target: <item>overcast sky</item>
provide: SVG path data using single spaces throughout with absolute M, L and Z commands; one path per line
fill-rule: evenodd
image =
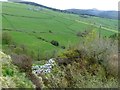
M 37 3 L 51 7 L 59 9 L 69 9 L 73 8 L 80 9 L 90 9 L 95 8 L 101 10 L 118 10 L 118 3 L 120 0 L 25 0 L 28 1 L 37 2 Z M 0 0 L 0 1 L 4 1 L 5 0 Z

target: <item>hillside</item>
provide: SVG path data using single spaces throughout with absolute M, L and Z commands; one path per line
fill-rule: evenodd
M 49 8 L 47 6 L 43 7 L 43 6 L 11 2 L 3 2 L 2 5 L 2 52 L 0 52 L 0 59 L 3 60 L 3 65 L 2 70 L 3 75 L 0 79 L 3 83 L 4 82 L 2 87 L 4 88 L 8 87 L 9 88 L 13 87 L 18 88 L 43 88 L 113 88 L 111 87 L 117 88 L 118 86 L 118 54 L 118 39 L 119 39 L 117 30 L 118 26 L 118 20 L 112 19 L 102 18 L 94 16 L 84 15 L 79 15 L 70 13 L 62 12 L 58 10 Z M 5 60 L 4 58 L 2 55 L 5 55 Z
M 43 8 L 36 6 L 22 4 L 9 2 L 4 2 L 2 6 L 3 10 L 2 14 L 3 18 L 3 32 L 7 32 L 11 35 L 15 45 L 28 47 L 27 48 L 29 53 L 33 53 L 36 55 L 33 57 L 37 57 L 37 53 L 40 53 L 42 58 L 47 52 L 48 57 L 49 56 L 51 56 L 51 52 L 55 52 L 59 50 L 62 50 L 67 47 L 71 44 L 75 45 L 73 44 L 80 42 L 82 37 L 78 37 L 77 34 L 78 32 L 82 32 L 83 34 L 87 29 L 87 32 L 92 30 L 95 29 L 98 33 L 100 29 L 102 37 L 103 36 L 108 36 L 108 37 L 116 32 L 117 28 L 117 20 L 107 19 L 100 18 L 96 17 L 90 17 L 86 19 L 77 15 L 64 13 L 52 11 L 50 8 L 50 10 L 42 7 Z M 58 42 L 60 46 L 56 46 L 50 43 L 53 40 Z M 99 28 L 101 24 L 103 27 L 104 28 L 100 28 Z M 4 45 L 3 46 L 3 48 L 6 48 Z M 95 24 L 97 25 L 92 25 Z M 94 23 L 93 21 L 94 19 Z M 109 29 L 108 27 L 109 25 Z

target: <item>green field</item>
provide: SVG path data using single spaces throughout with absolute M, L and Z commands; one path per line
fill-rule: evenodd
M 14 42 L 18 45 L 25 45 L 28 49 L 29 52 L 34 52 L 37 56 L 38 50 L 40 53 L 41 57 L 43 57 L 47 54 L 52 54 L 53 51 L 58 51 L 65 50 L 60 47 L 62 46 L 67 47 L 70 45 L 74 45 L 81 41 L 82 39 L 82 38 L 77 36 L 76 34 L 79 32 L 84 32 L 85 30 L 89 31 L 92 30 L 96 30 L 96 32 L 97 32 L 101 31 L 101 35 L 109 37 L 109 36 L 114 34 L 117 33 L 117 20 L 108 19 L 96 17 L 92 17 L 84 18 L 78 15 L 65 13 L 53 11 L 45 8 L 43 8 L 40 10 L 33 10 L 38 8 L 37 6 L 33 6 L 29 5 L 15 3 L 5 2 L 3 3 L 2 4 L 2 18 L 3 32 L 7 32 L 11 35 Z M 58 41 L 60 45 L 59 47 L 55 46 L 50 43 L 53 40 Z M 37 38 L 40 37 L 44 39 L 45 41 Z M 6 45 L 3 45 L 3 48 L 7 48 Z M 102 26 L 100 29 L 100 25 L 102 25 Z M 32 8 L 32 10 L 28 9 L 31 8 Z

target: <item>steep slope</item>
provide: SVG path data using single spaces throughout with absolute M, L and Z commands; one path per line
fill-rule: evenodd
M 3 75 L 0 79 L 3 83 L 3 87 L 28 88 L 32 88 L 36 86 L 38 88 L 44 87 L 45 88 L 114 88 L 118 88 L 118 76 L 117 78 L 118 70 L 118 51 L 117 40 L 113 38 L 112 39 L 109 37 L 113 36 L 117 38 L 117 20 L 101 18 L 98 17 L 77 15 L 60 12 L 57 12 L 53 10 L 42 7 L 17 3 L 5 2 L 2 7 L 3 7 L 3 11 L 2 15 L 3 25 L 2 40 L 3 52 L 11 56 L 4 55 L 9 58 L 4 59 L 2 56 L 0 51 L 0 60 L 4 61 L 3 64 L 2 71 Z

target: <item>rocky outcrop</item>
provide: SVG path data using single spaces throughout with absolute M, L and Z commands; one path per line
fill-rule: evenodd
M 38 65 L 32 66 L 33 73 L 34 73 L 39 76 L 41 74 L 50 73 L 55 64 L 55 63 L 54 59 L 49 59 L 49 60 L 46 64 L 42 65 Z

